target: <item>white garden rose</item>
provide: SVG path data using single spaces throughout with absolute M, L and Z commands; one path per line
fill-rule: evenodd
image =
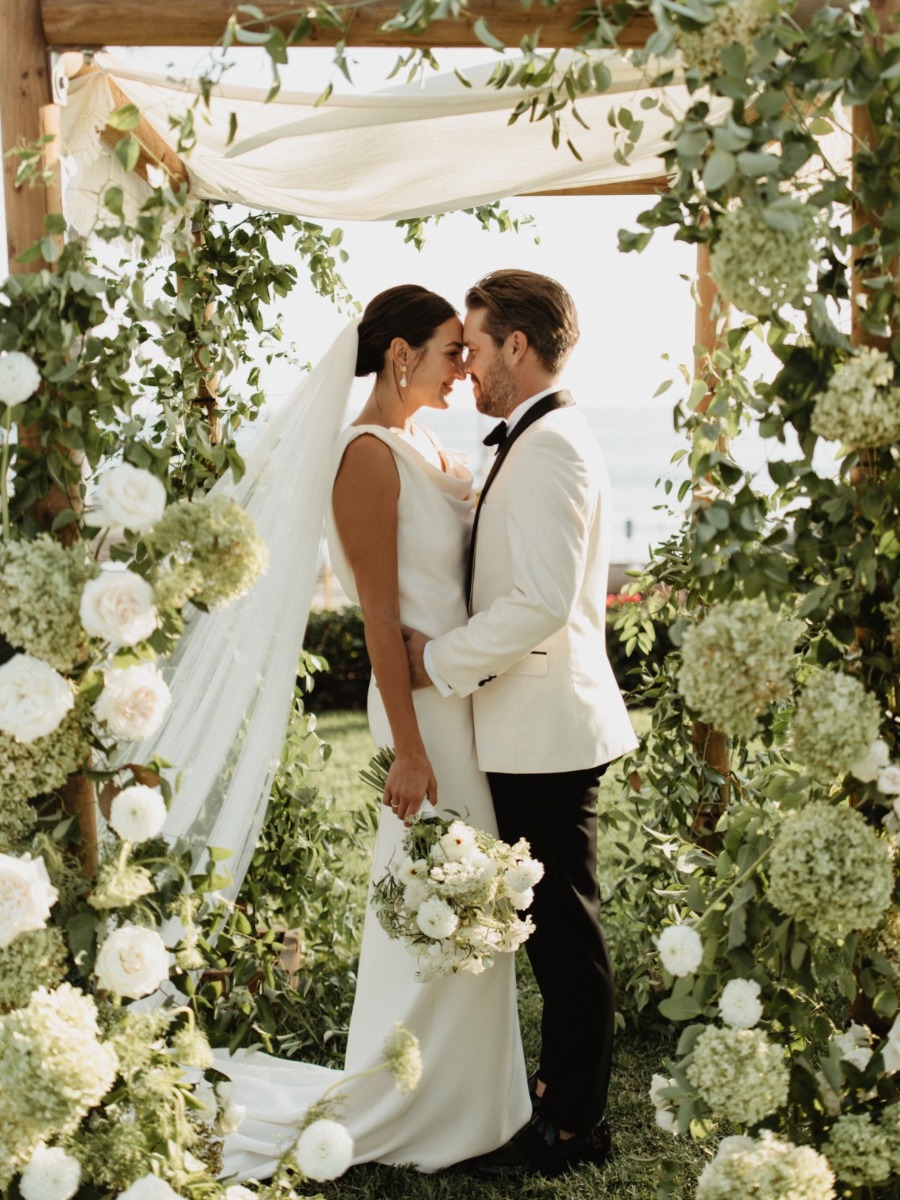
M 0 356 L 0 403 L 11 407 L 23 402 L 37 390 L 41 382 L 41 375 L 31 358 L 17 350 Z
M 702 961 L 703 955 L 703 944 L 699 934 L 692 927 L 685 925 L 673 925 L 664 929 L 659 937 L 655 940 L 663 966 L 671 974 L 679 977 L 696 973 Z
M 723 1022 L 733 1028 L 746 1029 L 755 1027 L 761 1018 L 763 1010 L 759 997 L 761 988 L 755 980 L 733 979 L 726 984 L 719 1002 L 719 1009 Z
M 100 987 L 121 997 L 138 998 L 152 993 L 169 975 L 169 955 L 162 938 L 154 930 L 132 925 L 125 925 L 111 932 L 101 946 L 95 964 L 95 972 Z
M 135 532 L 142 532 L 151 528 L 163 515 L 166 505 L 166 493 L 164 485 L 155 475 L 148 471 L 124 462 L 104 473 L 97 487 L 97 507 L 91 515 L 91 523 L 100 527 L 121 526 Z
M 301 1133 L 294 1150 L 294 1156 L 300 1169 L 307 1178 L 320 1183 L 341 1176 L 349 1167 L 353 1153 L 353 1140 L 345 1126 L 332 1120 L 321 1119 L 312 1123 Z
M 178 1193 L 176 1193 L 168 1183 L 157 1176 L 149 1174 L 136 1180 L 123 1192 L 119 1194 L 118 1200 L 182 1200 Z
M 49 1148 L 42 1144 L 37 1147 L 23 1171 L 19 1184 L 19 1190 L 24 1200 L 71 1200 L 78 1189 L 81 1172 L 80 1162 L 59 1147 Z
M 58 898 L 58 893 L 50 881 L 43 858 L 32 859 L 29 854 L 19 858 L 7 855 L 0 855 L 0 948 L 6 948 L 19 934 L 44 928 L 50 915 L 50 910 Z
M 111 733 L 119 737 L 138 741 L 155 733 L 161 725 L 171 700 L 171 695 L 158 667 L 151 663 L 143 663 L 123 669 L 115 668 L 105 673 L 105 686 L 94 706 L 97 719 L 106 723 Z
M 431 938 L 442 939 L 451 936 L 457 928 L 459 923 L 458 918 L 448 903 L 438 897 L 434 896 L 424 901 L 420 907 L 416 917 L 417 924 L 421 931 Z
M 73 692 L 64 677 L 43 661 L 29 654 L 18 653 L 0 667 L 0 729 L 22 743 L 28 744 L 55 731 L 74 704 Z
M 900 766 L 891 764 L 879 773 L 877 783 L 878 790 L 886 795 L 900 795 Z
M 100 638 L 114 646 L 133 646 L 149 638 L 158 626 L 159 620 L 153 597 L 153 590 L 148 582 L 132 571 L 109 569 L 103 571 L 100 576 L 87 582 L 83 590 L 80 603 L 80 616 L 83 627 L 89 635 Z
M 167 815 L 165 803 L 159 791 L 144 785 L 137 784 L 125 788 L 115 796 L 111 804 L 109 824 L 119 837 L 131 843 L 140 843 L 154 837 L 161 831 Z
M 876 780 L 883 769 L 889 765 L 890 759 L 890 752 L 887 743 L 879 738 L 873 742 L 863 757 L 851 765 L 850 770 L 854 777 L 863 782 L 872 782 Z

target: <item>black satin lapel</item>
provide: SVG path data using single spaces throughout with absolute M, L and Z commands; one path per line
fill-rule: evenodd
M 532 424 L 551 411 L 574 404 L 574 402 L 568 390 L 561 390 L 544 397 L 530 408 L 515 426 L 498 451 L 482 490 L 476 510 L 470 542 L 467 569 L 467 607 L 471 612 L 472 583 L 477 532 L 481 508 L 488 491 L 511 447 L 519 436 Z

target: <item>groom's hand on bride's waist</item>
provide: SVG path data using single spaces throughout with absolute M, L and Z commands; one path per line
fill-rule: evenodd
M 420 631 L 402 625 L 402 632 L 408 659 L 412 689 L 416 690 L 432 686 L 432 681 L 425 668 L 424 661 L 424 648 L 430 639 Z

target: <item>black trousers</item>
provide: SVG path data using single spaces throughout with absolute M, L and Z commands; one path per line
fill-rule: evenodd
M 501 839 L 511 843 L 524 836 L 530 842 L 533 855 L 545 864 L 545 876 L 536 887 L 531 912 L 536 928 L 525 946 L 543 999 L 539 1077 L 546 1085 L 540 1114 L 555 1127 L 579 1133 L 593 1126 L 603 1116 L 610 1082 L 615 1001 L 611 963 L 599 923 L 600 899 L 596 870 L 597 842 L 597 784 L 606 767 L 549 774 L 488 774 Z

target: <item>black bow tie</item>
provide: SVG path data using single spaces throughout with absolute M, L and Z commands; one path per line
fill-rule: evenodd
M 488 434 L 483 440 L 484 446 L 495 446 L 499 449 L 506 439 L 508 432 L 507 423 L 501 420 Z

